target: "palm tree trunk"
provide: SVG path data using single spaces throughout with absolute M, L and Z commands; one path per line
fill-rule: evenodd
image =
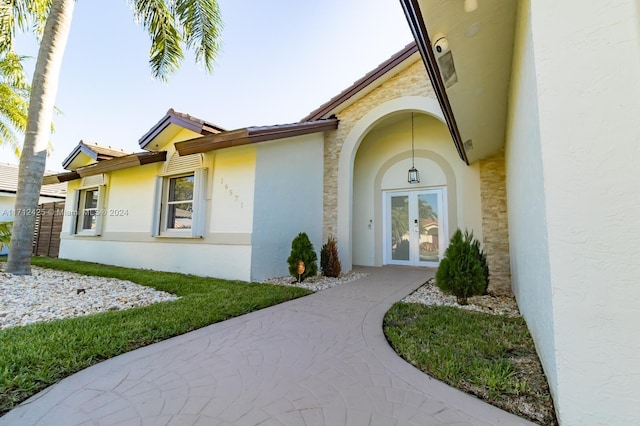
M 47 147 L 50 131 L 62 60 L 70 29 L 75 0 L 53 0 L 40 45 L 31 88 L 28 123 L 19 167 L 19 179 L 16 199 L 14 223 L 6 272 L 22 275 L 31 274 L 30 260 L 37 207 L 46 163 Z

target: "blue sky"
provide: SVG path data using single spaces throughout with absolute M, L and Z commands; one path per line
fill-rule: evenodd
M 56 132 L 51 136 L 55 150 L 47 162 L 47 170 L 60 170 L 62 161 L 81 139 L 131 151 L 139 151 L 137 140 L 171 108 L 187 113 L 230 129 L 254 125 L 266 125 L 295 122 L 347 87 L 410 42 L 412 38 L 398 0 L 251 0 L 219 0 L 224 25 L 222 49 L 213 72 L 208 74 L 195 63 L 189 53 L 180 70 L 166 83 L 152 80 L 148 60 L 149 40 L 145 31 L 135 24 L 126 1 L 109 2 L 109 8 L 102 2 L 79 0 L 76 5 L 70 37 L 65 54 L 56 104 L 64 114 L 55 118 Z M 22 36 L 17 46 L 18 53 L 36 57 L 38 44 L 31 36 Z M 17 163 L 9 149 L 0 149 L 0 161 Z M 35 58 L 26 63 L 28 68 L 34 68 Z

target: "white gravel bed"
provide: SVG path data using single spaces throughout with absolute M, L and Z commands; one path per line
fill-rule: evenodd
M 177 296 L 123 280 L 91 276 L 36 267 L 32 265 L 32 276 L 20 276 L 0 272 L 0 329 L 43 321 L 81 316 L 100 312 L 120 310 L 144 306 L 158 302 L 178 300 Z M 4 269 L 4 264 L 0 263 L 0 270 Z
M 435 280 L 432 278 L 414 292 L 403 299 L 402 302 L 411 303 L 420 303 L 428 305 L 450 306 L 468 310 L 494 314 L 501 314 L 513 317 L 520 315 L 515 299 L 509 297 L 492 295 L 476 296 L 468 298 L 468 305 L 458 305 L 456 296 L 444 294 L 435 284 Z
M 315 292 L 350 282 L 360 279 L 369 275 L 368 273 L 356 272 L 351 271 L 336 278 L 332 278 L 319 275 L 313 277 L 309 277 L 300 283 L 291 276 L 273 278 L 263 281 L 263 283 L 280 285 L 295 286 L 307 289 Z

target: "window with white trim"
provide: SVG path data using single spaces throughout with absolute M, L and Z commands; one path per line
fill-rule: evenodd
M 158 237 L 184 237 L 199 238 L 204 237 L 204 227 L 206 211 L 206 184 L 207 168 L 199 168 L 191 172 L 159 177 L 156 186 L 156 205 L 154 211 L 154 217 L 152 235 Z
M 194 183 L 195 177 L 193 173 L 188 175 L 175 177 L 166 177 L 165 194 L 163 194 L 164 205 L 162 217 L 162 226 L 164 231 L 173 229 L 177 230 L 188 229 L 192 229 L 193 215 L 193 207 Z
M 75 209 L 71 227 L 71 234 L 82 236 L 97 236 L 101 235 L 103 218 L 105 188 L 104 184 L 99 186 L 83 188 L 75 191 Z
M 98 187 L 81 191 L 81 197 L 80 206 L 78 211 L 79 215 L 78 226 L 78 232 L 87 231 L 95 231 L 97 223 L 99 192 Z

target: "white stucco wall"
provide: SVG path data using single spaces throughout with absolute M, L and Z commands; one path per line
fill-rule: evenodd
M 197 244 L 186 241 L 174 241 L 170 243 L 123 241 L 108 241 L 86 237 L 73 240 L 66 239 L 61 241 L 60 258 L 87 261 L 120 266 L 170 272 L 176 272 L 227 279 L 250 281 L 250 269 L 251 247 L 247 245 L 229 245 Z
M 466 166 L 459 158 L 451 141 L 446 125 L 437 118 L 424 114 L 414 114 L 415 164 L 420 173 L 421 182 L 417 184 L 407 184 L 407 171 L 411 166 L 411 127 L 410 114 L 404 112 L 404 117 L 398 121 L 394 120 L 389 125 L 382 121 L 367 134 L 358 148 L 354 164 L 353 187 L 353 263 L 357 265 L 380 266 L 383 262 L 382 256 L 383 210 L 383 190 L 413 190 L 447 186 L 447 173 L 452 173 L 450 179 L 455 182 L 453 188 L 448 188 L 448 211 L 447 220 L 449 238 L 458 227 L 473 230 L 476 237 L 482 239 L 480 192 L 480 180 L 477 166 Z M 372 220 L 372 227 L 367 226 Z
M 539 124 L 536 74 L 528 1 L 521 4 L 516 32 L 515 51 L 512 74 L 506 149 L 505 150 L 507 194 L 512 287 L 521 312 L 526 320 L 533 338 L 555 400 L 559 402 L 555 357 L 554 315 L 548 247 L 545 193 Z
M 640 251 L 636 249 L 640 236 L 640 169 L 637 165 L 640 143 L 640 43 L 638 2 L 633 0 L 610 0 L 595 2 L 558 2 L 547 0 L 521 5 L 530 8 L 530 40 L 522 50 L 535 64 L 535 79 L 538 102 L 540 162 L 532 187 L 537 195 L 543 185 L 548 251 L 525 257 L 516 255 L 525 242 L 517 236 L 512 258 L 525 264 L 533 261 L 545 268 L 544 255 L 548 256 L 549 281 L 542 272 L 540 282 L 517 283 L 516 287 L 552 285 L 550 289 L 533 290 L 531 295 L 541 295 L 540 312 L 528 316 L 541 324 L 542 333 L 550 320 L 541 318 L 552 310 L 555 341 L 540 333 L 537 340 L 544 345 L 555 345 L 539 351 L 555 353 L 555 395 L 560 422 L 565 425 L 594 425 L 599 424 L 640 425 L 640 386 L 640 335 L 636 327 L 640 322 Z M 513 179 L 514 160 L 525 154 L 517 155 L 516 131 L 523 132 L 532 111 L 529 107 L 513 111 L 514 132 L 509 143 L 509 180 Z M 531 82 L 532 65 L 522 75 L 522 83 Z M 544 250 L 546 244 L 530 241 L 535 250 Z M 512 103 L 524 104 L 524 98 L 515 93 Z M 515 264 L 516 269 L 523 272 L 532 268 Z M 515 187 L 509 183 L 509 198 Z M 535 136 L 524 143 L 536 143 Z M 518 290 L 523 295 L 530 290 Z
M 306 232 L 315 248 L 318 256 L 322 245 L 323 201 L 323 156 L 324 134 L 320 133 L 257 144 L 255 183 L 255 201 L 252 238 L 253 251 L 251 260 L 253 280 L 261 280 L 272 277 L 289 275 L 286 260 L 290 253 L 292 240 L 299 232 Z

